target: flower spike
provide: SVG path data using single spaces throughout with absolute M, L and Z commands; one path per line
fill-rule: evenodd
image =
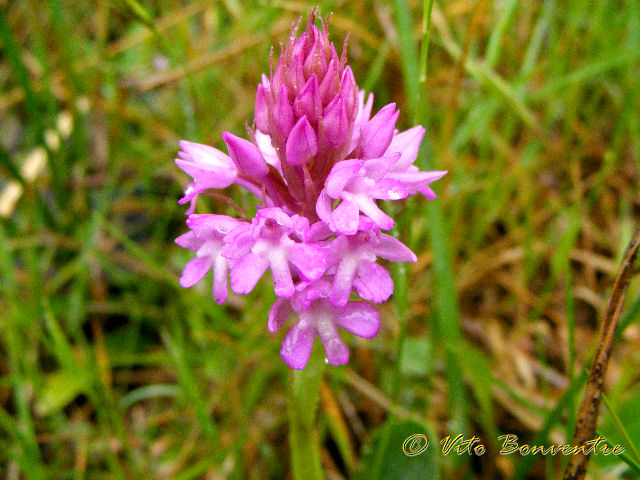
M 398 240 L 382 231 L 392 229 L 395 221 L 378 205 L 378 200 L 396 201 L 421 192 L 428 200 L 436 197 L 430 185 L 448 172 L 444 171 L 424 172 L 414 165 L 425 130 L 420 125 L 399 133 L 395 128 L 400 114 L 393 102 L 373 114 L 373 96 L 358 88 L 352 69 L 347 65 L 347 38 L 339 55 L 329 39 L 329 19 L 320 18 L 316 8 L 311 9 L 303 32 L 299 33 L 301 19 L 294 23 L 275 63 L 271 48 L 268 74 L 263 76 L 256 90 L 254 122 L 247 127 L 249 141 L 226 131 L 221 135 L 230 155 L 208 146 L 181 141 L 176 165 L 191 177 L 180 203 L 189 203 L 187 225 L 190 230 L 175 240 L 180 246 L 196 254 L 185 266 L 179 283 L 187 289 L 213 271 L 213 300 L 222 304 L 227 298 L 229 284 L 236 294 L 248 294 L 269 269 L 277 299 L 269 312 L 267 327 L 272 334 L 280 331 L 292 316 L 296 320 L 283 338 L 280 355 L 289 368 L 301 369 L 306 366 L 316 337 L 320 338 L 330 365 L 343 365 L 349 361 L 349 349 L 341 337 L 342 329 L 367 340 L 377 335 L 381 325 L 380 315 L 374 304 L 389 300 L 394 286 L 391 276 L 379 259 L 391 262 L 416 262 L 416 255 Z M 259 204 L 252 218 L 238 219 L 216 214 L 194 214 L 198 196 L 213 189 L 224 189 L 234 184 L 252 192 Z

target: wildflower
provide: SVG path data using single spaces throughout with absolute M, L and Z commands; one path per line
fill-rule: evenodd
M 177 165 L 193 178 L 179 203 L 189 202 L 187 225 L 191 230 L 175 241 L 197 255 L 185 266 L 180 285 L 189 287 L 214 270 L 213 297 L 220 304 L 226 299 L 228 278 L 233 291 L 241 295 L 250 292 L 266 271 L 270 269 L 277 298 L 269 314 L 268 329 L 275 334 L 293 314 L 298 319 L 284 337 L 280 356 L 291 368 L 300 369 L 306 365 L 316 336 L 321 338 L 329 364 L 342 365 L 348 361 L 349 350 L 338 332 L 341 328 L 363 338 L 373 338 L 380 329 L 380 314 L 369 302 L 382 303 L 393 293 L 393 280 L 378 258 L 394 262 L 416 262 L 416 255 L 399 241 L 382 231 L 392 229 L 395 221 L 378 206 L 377 200 L 399 200 L 420 192 L 430 200 L 436 196 L 428 185 L 445 175 L 445 171 L 422 172 L 414 164 L 425 129 L 418 126 L 401 133 L 395 129 L 399 113 L 393 102 L 372 116 L 373 97 L 358 88 L 351 68 L 346 63 L 346 39 L 340 56 L 328 37 L 328 23 L 321 19 L 321 28 L 316 27 L 316 10 L 311 11 L 305 30 L 297 37 L 300 22 L 295 23 L 276 63 L 256 88 L 255 119 L 245 139 L 225 131 L 222 136 L 229 155 L 214 148 L 182 141 Z M 233 184 L 249 190 L 260 203 L 253 218 L 236 219 L 222 215 L 193 214 L 199 194 L 209 190 L 227 188 Z M 350 300 L 353 294 L 366 301 Z
M 214 273 L 213 292 L 213 299 L 220 304 L 225 302 L 227 295 L 227 276 L 230 261 L 221 254 L 224 247 L 223 239 L 227 233 L 236 228 L 240 222 L 233 218 L 222 215 L 199 215 L 195 214 L 188 217 L 187 224 L 191 230 L 176 239 L 177 244 L 196 253 L 196 257 L 186 264 L 180 280 L 180 285 L 186 288 L 198 283 L 212 268 Z

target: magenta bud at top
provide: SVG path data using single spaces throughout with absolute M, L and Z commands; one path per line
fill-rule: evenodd
M 295 56 L 293 62 L 289 67 L 287 73 L 287 81 L 288 85 L 292 87 L 292 92 L 294 92 L 301 88 L 305 83 L 305 78 L 303 70 L 302 62 L 299 56 Z
M 318 150 L 316 135 L 306 116 L 302 116 L 298 121 L 291 131 L 287 140 L 286 149 L 286 160 L 291 165 L 298 165 L 305 164 L 310 159 L 316 155 Z
M 259 130 L 264 133 L 269 133 L 269 122 L 268 107 L 265 88 L 262 84 L 259 84 L 257 88 L 255 103 L 255 117 L 256 125 Z
M 283 137 L 286 138 L 294 124 L 294 115 L 288 97 L 287 89 L 284 84 L 280 88 L 278 97 L 277 110 L 275 117 L 275 122 L 278 130 Z
M 306 116 L 312 123 L 316 123 L 322 112 L 322 105 L 320 97 L 317 77 L 313 74 L 300 90 L 294 104 L 295 114 L 299 117 Z
M 348 131 L 348 121 L 344 103 L 343 95 L 337 95 L 327 106 L 324 111 L 323 125 L 325 134 L 327 141 L 331 147 L 336 148 L 340 147 L 345 141 L 349 132 Z
M 355 79 L 351 69 L 348 65 L 344 70 L 343 75 L 341 80 L 340 91 L 345 100 L 345 106 L 348 118 L 353 119 L 357 111 L 358 104 L 357 103 L 357 91 Z
M 314 25 L 312 32 L 313 32 L 313 44 L 308 53 L 304 63 L 304 72 L 307 77 L 309 77 L 314 74 L 320 78 L 322 78 L 327 68 L 327 61 L 324 53 L 322 50 L 322 43 L 320 39 L 321 34 Z
M 337 69 L 337 61 L 334 59 L 332 59 L 329 64 L 326 72 L 320 84 L 320 96 L 323 102 L 324 103 L 328 101 L 335 93 L 337 89 L 339 79 L 337 76 L 336 67 Z
M 390 144 L 394 134 L 395 124 L 399 114 L 395 109 L 395 103 L 390 103 L 384 107 L 370 120 L 363 126 L 360 138 L 360 142 L 362 158 L 377 158 L 384 154 Z
M 247 140 L 236 136 L 228 132 L 222 134 L 223 139 L 226 144 L 231 157 L 235 164 L 241 171 L 254 177 L 260 178 L 266 176 L 269 172 L 267 164 L 259 150 L 256 146 Z

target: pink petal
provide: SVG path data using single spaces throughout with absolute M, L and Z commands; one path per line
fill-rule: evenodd
M 380 244 L 376 248 L 375 252 L 377 256 L 395 262 L 410 262 L 415 263 L 417 259 L 416 255 L 406 246 L 403 243 L 391 236 L 383 233 L 379 233 Z
M 394 154 L 396 155 L 385 156 L 378 158 L 366 160 L 364 163 L 365 173 L 366 171 L 366 176 L 374 180 L 378 180 L 382 178 L 393 166 L 397 161 L 401 154 Z
M 257 213 L 255 218 L 260 221 L 260 227 L 264 226 L 263 219 L 270 219 L 274 221 L 277 225 L 282 226 L 290 230 L 293 226 L 292 218 L 279 207 L 271 207 L 269 208 L 263 208 L 259 209 Z
M 353 132 L 348 151 L 351 152 L 357 147 L 360 139 L 361 131 L 363 124 L 369 120 L 373 104 L 373 94 L 369 94 L 366 104 L 364 103 L 365 94 L 364 90 L 358 90 L 358 109 L 354 123 Z
M 211 258 L 209 257 L 195 257 L 185 265 L 180 281 L 180 285 L 184 288 L 188 288 L 194 285 L 204 277 L 210 269 L 212 265 Z
M 358 205 L 351 201 L 343 200 L 331 214 L 336 231 L 345 235 L 352 235 L 357 232 L 359 220 L 359 212 Z M 392 224 L 393 227 L 393 220 L 391 220 Z
M 289 300 L 282 298 L 278 298 L 271 308 L 269 312 L 268 323 L 268 330 L 272 333 L 276 333 L 286 322 L 289 316 L 292 312 L 291 304 Z
M 279 159 L 277 153 L 272 145 L 270 136 L 261 132 L 259 129 L 255 133 L 255 137 L 256 143 L 263 156 L 263 157 L 268 164 L 273 166 L 277 170 L 281 172 L 280 160 Z
M 325 182 L 325 189 L 329 196 L 333 198 L 338 198 L 349 181 L 357 174 L 364 164 L 364 160 L 354 159 L 337 162 L 333 167 Z
M 215 302 L 222 305 L 226 300 L 228 292 L 228 282 L 227 275 L 228 271 L 227 260 L 220 255 L 217 255 L 213 267 L 214 278 L 213 282 L 212 295 Z
M 298 312 L 302 312 L 308 309 L 313 301 L 326 298 L 330 295 L 331 289 L 331 283 L 327 277 L 324 277 L 307 285 L 296 297 L 296 305 L 294 305 L 294 309 Z
M 274 284 L 274 291 L 276 295 L 281 297 L 290 298 L 295 292 L 288 261 L 284 254 L 273 254 L 269 256 L 270 263 L 270 267 Z
M 343 306 L 347 304 L 352 288 L 353 281 L 358 263 L 356 258 L 345 257 L 338 265 L 334 278 L 330 299 L 332 304 L 338 306 Z
M 394 227 L 394 220 L 386 214 L 377 206 L 373 200 L 367 198 L 357 197 L 357 208 L 374 221 L 377 226 L 384 230 L 388 230 Z
M 339 148 L 345 141 L 349 132 L 349 128 L 346 109 L 342 95 L 338 94 L 334 98 L 324 109 L 322 123 L 327 141 L 332 148 Z
M 259 84 L 257 88 L 255 103 L 255 115 L 256 125 L 258 129 L 264 133 L 269 133 L 269 120 L 268 109 L 267 96 L 266 91 L 264 85 Z
M 195 252 L 199 249 L 203 242 L 203 240 L 197 237 L 193 231 L 190 231 L 180 236 L 175 239 L 175 243 L 184 248 Z
M 387 200 L 397 200 L 405 198 L 409 195 L 409 192 L 403 183 L 392 179 L 384 178 L 377 181 L 369 190 L 369 195 L 373 198 Z
M 231 158 L 222 152 L 210 146 L 189 142 L 182 140 L 180 143 L 181 150 L 179 153 L 180 158 L 174 161 L 179 167 L 193 178 L 196 184 L 202 185 L 206 188 L 225 188 L 233 183 L 237 174 L 236 168 Z
M 345 107 L 347 112 L 348 118 L 353 119 L 356 113 L 357 103 L 357 89 L 355 79 L 351 68 L 348 66 L 344 69 L 341 81 L 340 90 L 345 100 Z
M 409 170 L 395 172 L 395 171 L 389 173 L 388 177 L 404 183 L 408 185 L 418 185 L 422 184 L 427 185 L 445 176 L 449 171 L 419 171 L 415 166 Z
M 306 116 L 311 122 L 315 124 L 322 113 L 322 105 L 319 93 L 318 81 L 316 76 L 312 75 L 307 81 L 303 87 L 299 92 L 294 103 L 294 108 L 295 112 L 298 117 Z
M 395 134 L 385 154 L 388 155 L 397 153 L 401 153 L 401 156 L 392 169 L 399 171 L 405 169 L 414 163 L 417 157 L 420 144 L 425 133 L 425 129 L 419 125 L 400 133 Z
M 307 242 L 315 242 L 319 241 L 324 240 L 333 235 L 333 233 L 328 226 L 324 221 L 318 221 L 309 227 L 305 234 L 304 239 Z
M 306 163 L 318 153 L 318 146 L 315 133 L 306 116 L 302 116 L 298 121 L 291 131 L 287 140 L 286 147 L 286 161 L 291 165 L 301 165 Z
M 228 259 L 235 260 L 239 259 L 247 255 L 256 242 L 251 232 L 251 226 L 246 223 L 239 223 L 239 225 L 228 234 L 223 239 L 225 245 L 222 251 L 222 256 Z
M 362 127 L 362 131 L 360 137 L 360 145 L 363 158 L 378 158 L 386 151 L 391 142 L 399 112 L 395 110 L 395 103 L 391 103 L 382 108 L 373 118 Z
M 270 263 L 263 257 L 253 253 L 249 253 L 238 261 L 231 269 L 230 273 L 231 283 L 231 287 L 233 291 L 239 294 L 245 294 L 250 292 L 255 286 L 257 282 L 262 276 Z
M 420 186 L 416 188 L 416 189 L 426 197 L 426 198 L 431 200 L 437 198 L 436 194 L 435 193 L 430 187 L 426 186 Z
M 325 252 L 321 247 L 314 245 L 299 243 L 292 246 L 289 250 L 289 259 L 298 269 L 305 278 L 310 281 L 314 281 L 320 278 L 325 271 L 327 266 L 327 256 Z
M 294 369 L 301 369 L 305 367 L 310 356 L 315 338 L 315 330 L 311 327 L 302 328 L 299 321 L 289 331 L 283 340 L 280 353 L 285 363 Z
M 376 303 L 380 303 L 386 301 L 393 292 L 394 285 L 390 275 L 383 267 L 373 262 L 361 262 L 357 269 L 358 279 L 353 282 L 353 284 L 359 294 L 363 299 L 372 301 Z
M 334 318 L 337 325 L 360 337 L 370 339 L 376 336 L 380 327 L 380 315 L 377 309 L 371 305 L 365 302 L 350 302 L 344 307 L 339 310 Z
M 316 327 L 317 333 L 323 344 L 328 362 L 334 366 L 343 365 L 349 362 L 349 352 L 348 348 L 339 335 L 332 321 L 318 321 Z
M 274 121 L 280 134 L 281 134 L 283 138 L 287 138 L 294 124 L 294 116 L 292 108 L 290 104 L 286 87 L 282 85 L 279 92 L 277 104 L 277 110 Z
M 332 200 L 327 194 L 325 189 L 323 189 L 318 197 L 316 204 L 316 212 L 318 216 L 330 229 L 335 230 L 335 226 L 333 225 L 333 221 L 331 215 L 331 206 Z
M 257 178 L 261 178 L 265 176 L 269 173 L 268 166 L 259 149 L 249 141 L 225 131 L 222 135 L 223 139 L 227 146 L 231 157 L 234 162 L 242 172 Z
M 323 102 L 327 102 L 333 95 L 337 87 L 339 80 L 336 70 L 336 65 L 337 61 L 333 58 L 329 63 L 327 69 L 321 82 L 319 87 L 320 91 L 320 96 Z
M 187 220 L 187 225 L 198 234 L 207 235 L 213 233 L 218 234 L 217 236 L 225 235 L 235 229 L 241 222 L 234 218 L 225 215 L 211 214 L 193 214 Z
M 205 169 L 201 164 L 179 159 L 175 159 L 176 165 L 193 178 L 194 182 L 202 189 L 207 188 L 218 189 L 225 188 L 234 183 L 237 173 L 235 166 L 228 167 L 226 166 L 215 167 L 207 166 Z

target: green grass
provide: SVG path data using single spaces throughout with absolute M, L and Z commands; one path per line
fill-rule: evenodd
M 288 402 L 316 403 L 292 391 L 292 375 L 278 354 L 282 336 L 268 333 L 265 319 L 275 296 L 265 280 L 247 297 L 232 295 L 223 307 L 212 302 L 209 280 L 185 291 L 177 281 L 190 254 L 172 243 L 185 229 L 183 208 L 176 203 L 186 178 L 173 163 L 179 138 L 223 147 L 221 133 L 227 130 L 243 136 L 245 120 L 251 122 L 255 87 L 268 66 L 269 47 L 285 40 L 291 21 L 307 11 L 303 2 L 177 2 L 127 0 L 84 2 L 24 0 L 6 3 L 0 13 L 0 193 L 19 184 L 22 194 L 0 223 L 0 477 L 29 479 L 224 478 L 287 478 L 305 448 L 290 449 Z M 394 268 L 396 294 L 381 309 L 384 327 L 372 342 L 347 338 L 352 353 L 349 366 L 325 368 L 317 418 L 296 419 L 318 437 L 320 459 L 328 478 L 455 478 L 554 479 L 562 473 L 563 459 L 497 455 L 499 434 L 517 433 L 523 443 L 569 443 L 597 330 L 622 253 L 639 220 L 640 108 L 640 3 L 609 0 L 411 2 L 407 1 L 320 1 L 321 13 L 332 11 L 332 39 L 339 46 L 348 32 L 350 61 L 358 82 L 375 92 L 375 109 L 395 100 L 401 108 L 400 129 L 419 123 L 428 128 L 418 161 L 420 168 L 450 170 L 435 186 L 438 200 L 412 199 L 391 207 L 398 221 L 393 233 L 417 252 L 419 264 Z M 625 445 L 625 456 L 591 458 L 591 478 L 637 478 L 640 425 L 637 418 L 640 285 L 633 280 L 607 378 L 607 400 L 598 429 L 611 442 Z M 480 436 L 489 451 L 480 459 L 438 453 L 440 438 L 459 433 Z M 429 436 L 428 455 L 407 458 L 400 450 L 408 430 Z M 33 180 L 22 168 L 36 147 L 47 149 L 47 168 Z M 233 189 L 233 199 L 248 212 L 255 208 L 251 197 Z M 210 211 L 233 214 L 229 206 L 211 198 Z M 62 112 L 74 120 L 69 136 L 60 127 Z

